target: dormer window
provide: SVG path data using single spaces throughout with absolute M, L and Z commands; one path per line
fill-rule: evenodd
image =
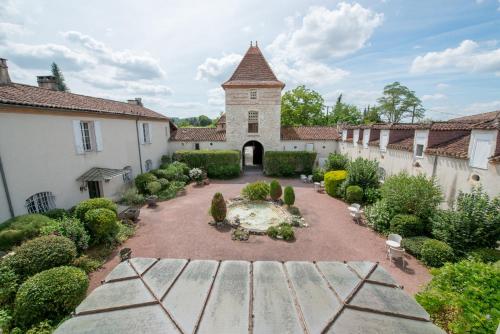
M 255 100 L 257 99 L 257 90 L 251 90 L 250 93 L 250 99 Z
M 248 114 L 248 133 L 258 133 L 258 112 L 256 111 L 249 111 Z

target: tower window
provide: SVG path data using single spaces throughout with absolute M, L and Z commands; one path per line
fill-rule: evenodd
M 248 133 L 258 133 L 258 112 L 256 111 L 249 111 L 248 116 Z
M 257 99 L 257 91 L 255 90 L 251 90 L 250 93 L 250 99 L 255 100 Z

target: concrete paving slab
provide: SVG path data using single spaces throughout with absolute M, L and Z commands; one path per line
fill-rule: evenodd
M 135 258 L 133 258 L 129 261 L 141 276 L 157 259 L 153 258 L 146 258 L 139 257 Z
M 282 263 L 267 261 L 262 262 L 258 261 L 253 264 L 253 287 L 254 291 L 253 308 L 253 333 L 287 333 L 291 334 L 298 333 L 304 333 L 303 329 L 297 314 L 295 305 L 288 286 Z
M 350 304 L 357 306 L 369 308 L 381 311 L 391 312 L 409 316 L 422 318 L 428 320 L 430 319 L 426 311 L 412 298 L 400 289 L 386 286 L 368 283 L 365 283 L 359 292 L 355 295 Z
M 92 294 L 87 297 L 76 309 L 76 314 L 92 311 L 110 309 L 120 307 L 149 303 L 155 302 L 155 300 L 148 291 L 140 279 L 130 279 L 132 280 L 118 281 L 104 284 L 98 288 L 94 290 Z
M 388 284 L 397 285 L 397 283 L 383 267 L 379 265 L 374 271 L 368 278 L 371 280 L 379 282 Z
M 123 261 L 112 270 L 105 279 L 106 283 L 114 280 L 118 280 L 131 278 L 138 277 L 137 273 L 133 270 L 128 261 Z
M 361 280 L 347 265 L 341 262 L 317 262 L 317 266 L 321 271 L 330 285 L 335 290 L 342 300 L 346 299 L 355 287 Z
M 373 267 L 375 263 L 368 261 L 351 261 L 347 262 L 347 266 L 348 265 L 357 272 L 357 273 L 361 278 L 365 278 L 369 272 Z
M 245 261 L 223 261 L 220 266 L 218 274 L 213 287 L 209 301 L 204 312 L 204 315 L 197 333 L 202 334 L 221 333 L 230 333 L 234 334 L 241 333 L 248 333 L 249 325 L 250 291 L 250 263 Z
M 318 271 L 313 263 L 309 262 L 296 262 L 292 261 L 285 264 L 286 268 L 301 309 L 309 333 L 320 333 L 322 330 L 340 309 L 340 302 L 333 292 L 329 288 L 327 284 Z
M 348 309 L 345 309 L 339 317 L 326 333 L 331 334 L 390 334 L 445 334 L 442 330 L 430 322 L 426 322 L 388 316 L 384 315 Z
M 167 334 L 178 334 L 179 332 L 174 325 L 168 318 L 159 305 L 152 305 L 139 308 L 127 309 L 94 314 L 84 315 L 72 318 L 62 324 L 55 332 L 55 334 L 107 334 L 111 333 L 130 334 L 144 333 L 153 334 Z
M 207 298 L 219 264 L 217 261 L 208 261 L 196 260 L 190 262 L 185 269 L 163 301 L 163 305 L 168 309 L 174 319 L 180 326 L 183 331 L 187 333 L 193 333 L 205 304 Z
M 159 261 L 149 270 L 146 273 L 143 277 L 144 282 L 148 285 L 158 299 L 162 299 L 164 295 L 187 263 L 187 260 L 183 259 L 163 259 Z

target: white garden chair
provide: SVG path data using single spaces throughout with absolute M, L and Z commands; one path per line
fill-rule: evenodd
M 300 178 L 302 182 L 306 183 L 307 181 L 307 176 L 303 174 L 299 176 L 301 177 Z
M 313 175 L 309 175 L 307 178 L 307 182 L 309 183 L 313 183 Z
M 405 250 L 406 249 L 400 248 L 389 247 L 387 253 L 387 258 L 389 258 L 391 262 L 391 263 L 396 259 L 401 259 L 403 268 L 404 271 L 406 267 L 406 263 L 404 259 L 405 251 Z
M 361 210 L 361 205 L 356 203 L 353 203 L 348 209 L 352 218 L 359 224 L 363 210 Z
M 386 242 L 386 246 L 389 247 L 397 248 L 401 248 L 402 237 L 400 235 L 396 234 L 389 234 Z

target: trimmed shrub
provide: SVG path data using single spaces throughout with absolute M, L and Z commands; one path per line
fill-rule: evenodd
M 474 259 L 485 263 L 494 263 L 498 261 L 500 261 L 500 250 L 492 248 L 481 248 L 473 251 L 468 254 Z
M 86 213 L 90 210 L 101 208 L 104 208 L 113 211 L 116 215 L 117 209 L 117 205 L 111 200 L 107 198 L 91 198 L 93 199 L 88 199 L 81 202 L 76 206 L 74 214 L 76 218 L 77 218 L 82 222 L 86 223 L 85 218 Z
M 153 182 L 149 182 L 146 187 L 148 194 L 154 195 L 158 193 L 162 188 L 161 183 L 157 181 L 151 181 Z
M 74 260 L 72 264 L 75 267 L 79 268 L 83 270 L 88 274 L 95 271 L 101 267 L 103 263 L 103 261 L 96 259 L 90 257 L 86 255 L 82 255 Z
M 248 184 L 243 188 L 242 193 L 243 196 L 250 200 L 265 200 L 269 194 L 270 189 L 269 184 L 263 181 L 259 181 Z
M 372 205 L 366 208 L 365 213 L 366 217 L 368 221 L 368 225 L 372 227 L 376 231 L 382 233 L 387 233 L 389 230 L 391 220 L 393 216 L 393 212 L 387 202 L 383 199 L 376 202 Z
M 465 260 L 454 264 L 449 263 L 438 269 L 432 269 L 433 278 L 424 290 L 416 295 L 416 299 L 430 315 L 433 322 L 442 328 L 448 333 L 458 334 L 465 333 L 475 334 L 490 333 L 495 333 L 500 319 L 500 294 L 498 290 L 500 283 L 500 269 L 492 265 Z
M 291 206 L 295 203 L 295 197 L 294 190 L 292 186 L 286 186 L 284 190 L 284 201 L 286 205 Z
M 26 242 L 16 249 L 15 254 L 4 259 L 5 264 L 12 268 L 21 279 L 25 278 L 47 269 L 72 263 L 77 254 L 75 245 L 71 240 L 65 237 L 52 235 L 48 236 L 42 236 Z
M 240 165 L 241 155 L 239 151 L 233 150 L 181 150 L 175 152 L 173 156 L 174 160 L 184 162 L 191 168 L 200 168 L 208 172 L 207 173 L 208 177 L 216 179 L 226 179 L 239 176 L 240 172 Z
M 398 234 L 404 237 L 409 237 L 421 235 L 424 233 L 424 226 L 422 222 L 418 217 L 414 215 L 409 215 L 399 214 L 394 216 L 390 222 L 390 232 Z
M 496 247 L 496 241 L 500 239 L 500 197 L 492 199 L 478 186 L 469 193 L 460 192 L 456 202 L 455 211 L 439 211 L 432 219 L 432 233 L 435 238 L 446 242 L 459 254 L 463 254 L 471 250 L 478 248 L 492 248 Z
M 360 186 L 354 185 L 352 186 L 348 186 L 346 190 L 345 198 L 348 203 L 361 203 L 363 199 L 363 190 Z
M 282 240 L 290 241 L 295 239 L 294 232 L 294 231 L 291 225 L 289 224 L 283 223 L 279 225 L 279 235 L 284 239 Z
M 118 225 L 116 212 L 105 208 L 100 208 L 88 211 L 85 215 L 86 226 L 90 234 L 92 243 L 96 244 L 104 242 L 112 242 L 115 236 L 118 231 Z
M 51 269 L 41 272 L 30 278 L 21 285 L 16 297 L 14 311 L 14 318 L 17 325 L 22 328 L 28 328 L 44 320 L 51 320 L 56 323 L 68 315 L 85 297 L 86 291 L 88 287 L 88 279 L 86 275 L 82 270 L 72 267 L 64 266 Z
M 19 277 L 11 267 L 6 265 L 0 265 L 0 306 L 10 305 L 14 300 L 19 284 Z
M 346 154 L 333 153 L 329 154 L 328 159 L 325 165 L 326 170 L 329 171 L 342 170 L 346 170 L 349 162 L 349 159 Z
M 168 175 L 168 173 L 166 169 L 169 167 L 167 166 L 166 168 L 162 169 L 160 169 L 162 168 L 153 170 L 149 173 L 151 173 L 158 179 L 166 179 Z M 149 181 L 152 182 L 154 181 Z
M 23 215 L 12 218 L 0 225 L 0 250 L 6 251 L 12 248 L 13 246 L 21 244 L 25 240 L 33 238 L 39 235 L 41 227 L 54 223 L 54 220 L 50 219 L 50 218 L 40 214 L 30 214 L 26 215 Z
M 449 245 L 444 242 L 437 240 L 433 239 L 429 239 L 424 242 L 421 249 L 421 258 L 424 263 L 430 266 L 435 267 L 441 267 L 444 263 L 452 261 L 454 257 L 453 250 Z
M 314 168 L 313 171 L 313 182 L 320 182 L 324 180 L 324 176 L 325 172 L 326 172 L 324 168 Z
M 170 181 L 177 181 L 188 182 L 189 180 L 189 167 L 184 163 L 179 162 L 175 162 L 171 164 L 170 164 L 165 168 L 167 169 L 159 170 L 156 173 L 162 177 L 160 178 L 164 178 Z
M 160 178 L 156 181 L 160 183 L 161 187 L 161 189 L 164 189 L 168 187 L 170 182 L 165 178 Z
M 43 213 L 42 214 L 54 220 L 61 219 L 69 215 L 68 211 L 64 209 L 60 208 L 56 208 Z
M 403 238 L 401 246 L 410 254 L 414 256 L 419 259 L 421 258 L 421 252 L 423 244 L 428 240 L 432 240 L 430 238 L 423 236 L 415 236 L 417 237 L 413 237 Z
M 81 252 L 88 248 L 90 237 L 84 227 L 83 223 L 76 218 L 67 217 L 60 220 L 54 222 L 54 224 L 42 228 L 41 233 L 43 235 L 49 235 L 54 234 L 63 236 L 68 238 L 74 242 L 76 246 L 78 251 Z
M 178 192 L 184 188 L 185 184 L 184 182 L 180 181 L 173 181 L 169 183 L 170 184 L 166 188 L 161 190 L 157 195 L 158 196 L 158 200 L 162 201 L 174 198 L 176 197 Z
M 197 168 L 193 168 L 189 171 L 189 175 L 190 179 L 198 183 L 201 183 L 203 180 L 203 172 L 201 169 Z
M 374 160 L 370 160 L 359 157 L 353 161 L 349 162 L 347 169 L 348 174 L 346 180 L 347 186 L 353 185 L 357 185 L 364 189 L 369 188 L 379 188 L 379 181 L 380 177 L 379 172 L 379 163 Z
M 347 171 L 343 170 L 339 170 L 337 171 L 332 171 L 325 173 L 324 179 L 325 183 L 325 189 L 326 193 L 333 197 L 341 197 L 340 188 L 341 183 L 347 178 Z
M 435 214 L 438 206 L 442 200 L 442 194 L 434 178 L 428 178 L 422 174 L 415 176 L 410 176 L 406 171 L 398 174 L 388 177 L 381 188 L 381 194 L 395 213 L 406 214 L 413 214 L 419 217 L 425 222 Z
M 139 193 L 137 188 L 136 187 L 132 187 L 132 188 L 127 189 L 123 194 L 121 199 L 120 202 L 127 205 L 142 205 L 145 201 L 145 196 Z M 161 183 L 160 179 L 161 180 L 165 180 L 160 178 L 159 182 Z
M 170 156 L 168 155 L 162 155 L 160 161 L 162 165 L 167 165 L 173 162 L 172 161 L 172 160 Z
M 264 154 L 264 174 L 271 176 L 291 176 L 302 173 L 307 174 L 312 173 L 313 166 L 316 159 L 317 154 L 316 152 L 300 151 L 266 151 Z
M 282 195 L 282 189 L 281 184 L 276 180 L 272 180 L 270 184 L 270 196 L 272 200 L 277 201 Z
M 139 193 L 144 194 L 148 194 L 147 185 L 149 183 L 157 180 L 157 177 L 153 174 L 149 172 L 145 173 L 143 173 L 136 176 L 134 181 Z
M 227 210 L 226 203 L 223 196 L 220 192 L 217 192 L 213 197 L 210 209 L 210 213 L 215 221 L 218 222 L 223 222 L 226 217 Z
M 278 235 L 279 234 L 279 230 L 277 226 L 270 226 L 267 230 L 267 232 L 266 232 L 268 236 L 275 239 Z
M 374 203 L 380 199 L 381 197 L 380 189 L 374 188 L 368 188 L 364 189 L 364 194 L 363 198 L 365 203 L 367 204 L 371 204 Z
M 55 329 L 51 326 L 49 321 L 43 321 L 29 329 L 25 334 L 51 334 L 53 333 Z

